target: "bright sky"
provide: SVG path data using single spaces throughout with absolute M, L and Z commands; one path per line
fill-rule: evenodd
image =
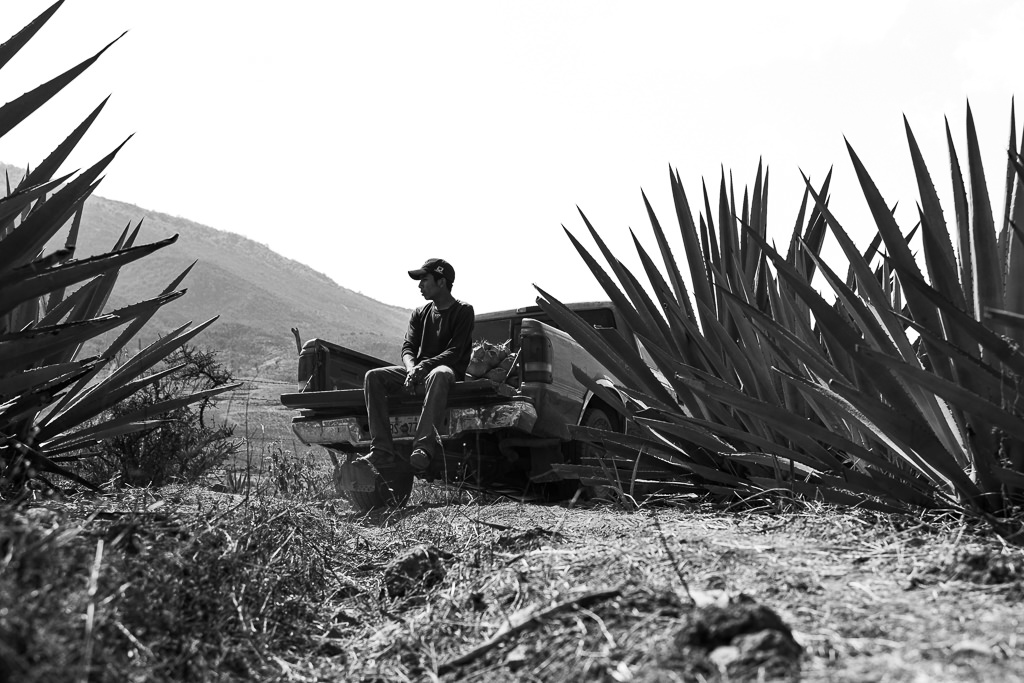
M 1011 98 L 1018 79 L 1024 3 L 1011 1 L 889 0 L 882 2 L 483 2 L 382 2 L 326 0 L 68 0 L 25 50 L 0 72 L 0 101 L 8 101 L 88 56 L 127 29 L 129 33 L 74 84 L 0 142 L 0 161 L 36 165 L 107 94 L 114 95 L 70 167 L 85 167 L 134 132 L 97 194 L 248 236 L 375 299 L 409 308 L 422 302 L 405 271 L 436 255 L 448 259 L 458 271 L 454 294 L 482 311 L 531 304 L 534 282 L 564 301 L 606 298 L 559 226 L 586 238 L 577 204 L 627 264 L 637 264 L 629 227 L 651 248 L 655 245 L 639 191 L 644 188 L 664 226 L 675 226 L 667 167 L 678 167 L 692 203 L 699 204 L 702 176 L 716 197 L 720 168 L 733 172 L 737 188 L 752 184 L 759 157 L 770 167 L 769 231 L 782 244 L 791 231 L 802 191 L 800 168 L 818 182 L 834 164 L 833 210 L 864 245 L 872 234 L 843 140 L 848 137 L 907 230 L 916 222 L 916 193 L 901 116 L 909 117 L 938 187 L 949 196 L 943 116 L 948 116 L 961 159 L 965 158 L 965 103 L 970 99 L 985 157 L 993 203 L 1001 206 Z M 47 0 L 4 3 L 3 41 L 51 3 Z

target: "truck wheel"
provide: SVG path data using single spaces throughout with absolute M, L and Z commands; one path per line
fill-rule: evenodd
M 581 485 L 579 479 L 563 479 L 558 481 L 548 482 L 540 485 L 541 494 L 545 500 L 554 502 L 571 499 L 577 492 Z M 595 405 L 590 407 L 585 411 L 580 424 L 583 426 L 606 431 L 616 431 L 616 426 L 606 409 Z M 583 464 L 583 459 L 590 456 L 596 450 L 588 444 L 580 441 L 572 441 L 563 452 L 567 455 L 567 462 L 578 465 Z M 583 494 L 585 498 L 596 497 L 594 487 L 583 486 Z
M 619 431 L 616 420 L 612 418 L 607 407 L 594 405 L 587 408 L 581 420 L 580 425 L 586 427 L 599 430 L 614 432 Z M 588 443 L 581 441 L 573 441 L 572 446 L 572 464 L 594 466 L 594 459 L 602 455 L 599 449 Z M 583 490 L 583 497 L 590 499 L 604 497 L 604 486 L 584 485 Z M 581 482 L 572 482 L 578 486 Z
M 349 501 L 357 511 L 363 512 L 386 507 L 400 507 L 406 503 L 410 496 L 414 477 L 411 469 L 400 467 L 381 467 L 376 474 L 366 463 L 349 461 L 336 468 L 334 478 L 335 486 L 338 493 Z M 366 482 L 373 478 L 372 491 L 364 485 L 354 488 L 351 482 Z
M 618 431 L 616 423 L 609 414 L 606 408 L 599 406 L 591 406 L 585 411 L 581 421 L 580 426 L 586 427 L 594 429 L 613 432 Z M 591 444 L 580 441 L 574 442 L 576 463 L 581 464 L 582 459 L 586 457 L 593 457 L 597 450 Z

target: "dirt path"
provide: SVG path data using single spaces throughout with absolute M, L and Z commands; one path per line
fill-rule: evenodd
M 353 680 L 429 680 L 441 673 L 441 680 L 675 681 L 714 678 L 722 671 L 757 679 L 756 667 L 745 674 L 730 663 L 740 642 L 701 645 L 692 637 L 695 610 L 689 596 L 723 605 L 760 605 L 776 612 L 802 648 L 798 670 L 768 667 L 769 678 L 814 681 L 1024 681 L 1024 643 L 1021 638 L 1024 555 L 953 525 L 869 514 L 808 514 L 721 513 L 674 509 L 626 513 L 607 506 L 572 509 L 505 502 L 492 504 L 414 506 L 384 519 L 351 519 L 368 551 L 364 570 L 351 578 L 359 589 L 341 603 L 337 626 L 330 635 L 334 653 L 346 653 L 323 665 Z M 435 585 L 400 596 L 389 595 L 386 560 L 420 544 L 432 545 L 451 556 L 439 559 Z M 615 594 L 572 605 L 571 599 L 607 590 Z M 518 626 L 490 647 L 474 650 L 511 626 Z M 539 612 L 557 606 L 540 619 Z
M 214 493 L 201 488 L 129 489 L 115 496 L 46 501 L 7 510 L 0 522 L 0 681 L 126 680 L 327 681 L 373 682 L 444 681 L 670 682 L 731 680 L 844 681 L 1024 681 L 1024 647 L 1021 636 L 1024 554 L 948 519 L 899 517 L 823 510 L 779 513 L 660 507 L 627 513 L 608 504 L 568 507 L 485 500 L 440 487 L 420 486 L 408 507 L 364 517 L 334 497 L 305 500 Z

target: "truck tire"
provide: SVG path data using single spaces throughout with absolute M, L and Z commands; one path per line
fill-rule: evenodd
M 600 430 L 614 432 L 618 431 L 617 423 L 609 414 L 609 410 L 602 405 L 588 407 L 584 413 L 579 426 Z M 581 463 L 583 457 L 587 457 L 593 450 L 590 444 L 580 441 L 574 442 L 574 455 L 576 459 L 576 463 Z
M 553 502 L 568 500 L 574 497 L 581 486 L 579 479 L 563 479 L 558 481 L 541 484 L 540 489 L 544 499 Z M 617 431 L 615 423 L 604 406 L 595 405 L 587 408 L 579 425 L 596 429 L 610 431 Z M 567 461 L 571 464 L 582 464 L 582 460 L 591 449 L 590 445 L 580 441 L 572 441 L 563 453 L 567 454 Z M 586 499 L 594 496 L 593 487 L 583 486 L 583 494 Z
M 406 503 L 410 496 L 414 477 L 412 471 L 406 468 L 396 467 L 380 468 L 374 479 L 374 487 L 373 491 L 361 490 L 352 490 L 342 486 L 342 468 L 353 467 L 365 467 L 369 469 L 367 465 L 355 462 L 346 462 L 338 467 L 335 472 L 335 484 L 337 492 L 349 501 L 358 512 L 367 512 L 375 509 L 391 507 L 400 507 Z
M 586 409 L 580 422 L 580 426 L 606 431 L 619 432 L 618 422 L 612 415 L 611 410 L 603 405 L 592 405 Z M 598 457 L 598 450 L 588 443 L 581 441 L 573 441 L 572 446 L 572 463 L 582 465 L 594 465 L 593 459 Z M 573 481 L 578 486 L 582 486 L 584 499 L 605 498 L 605 486 L 583 485 L 578 481 Z

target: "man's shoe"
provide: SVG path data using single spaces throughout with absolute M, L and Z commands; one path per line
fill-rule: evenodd
M 431 457 L 425 450 L 417 448 L 413 450 L 410 456 L 410 464 L 414 470 L 422 472 L 428 469 L 431 461 Z
M 394 465 L 397 461 L 397 457 L 393 454 L 387 451 L 379 450 L 371 450 L 370 452 L 357 458 L 355 461 L 370 465 L 375 468 L 386 467 Z

